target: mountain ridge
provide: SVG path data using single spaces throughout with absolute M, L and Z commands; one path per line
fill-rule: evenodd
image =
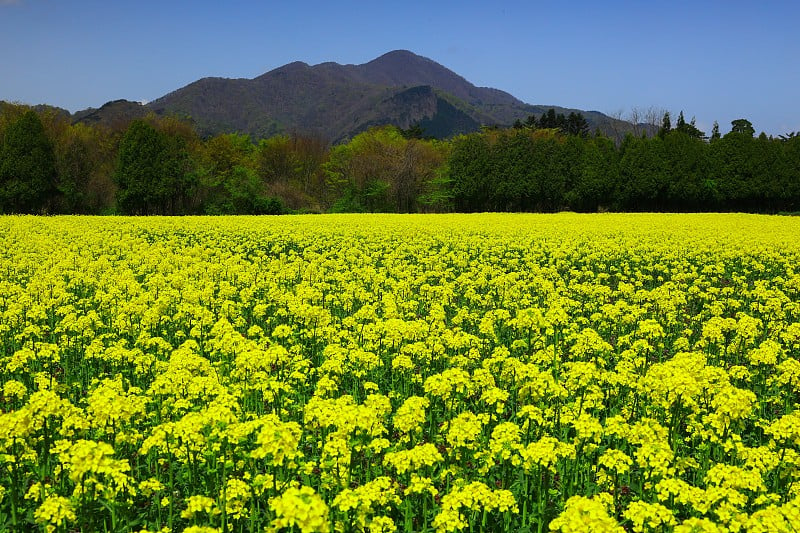
M 406 50 L 393 50 L 363 64 L 341 64 L 329 61 L 313 65 L 300 61 L 284 64 L 253 78 L 203 77 L 137 108 L 127 101 L 111 101 L 100 108 L 81 111 L 73 115 L 74 122 L 118 122 L 122 116 L 137 118 L 149 112 L 174 115 L 191 120 L 202 136 L 211 136 L 221 133 L 245 133 L 257 139 L 279 134 L 294 132 L 313 135 L 334 143 L 344 141 L 369 127 L 390 124 L 403 128 L 424 124 L 430 129 L 426 134 L 442 138 L 478 130 L 482 126 L 508 126 L 533 114 L 540 115 L 552 107 L 557 113 L 581 112 L 592 129 L 598 128 L 605 133 L 618 133 L 625 123 L 595 111 L 529 104 L 500 89 L 476 86 L 460 75 L 435 61 Z

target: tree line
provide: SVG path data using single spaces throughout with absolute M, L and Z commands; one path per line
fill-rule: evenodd
M 224 134 L 202 139 L 188 122 L 156 115 L 113 126 L 73 124 L 66 115 L 50 110 L 0 103 L 0 213 L 176 215 L 185 214 L 275 214 L 293 212 L 585 211 L 705 211 L 800 212 L 800 136 L 793 133 L 774 138 L 756 134 L 752 124 L 743 118 L 732 122 L 730 131 L 722 135 L 716 122 L 709 137 L 680 113 L 674 125 L 666 112 L 657 133 L 637 136 L 630 134 L 618 142 L 597 132 L 591 134 L 585 119 L 578 112 L 565 116 L 552 111 L 517 122 L 510 128 L 490 128 L 445 140 L 428 139 L 421 128 L 375 127 L 333 147 L 315 135 L 290 134 L 255 141 L 246 135 Z

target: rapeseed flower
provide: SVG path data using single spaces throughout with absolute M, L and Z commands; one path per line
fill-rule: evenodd
M 429 467 L 443 461 L 443 457 L 436 447 L 431 443 L 426 443 L 415 446 L 413 449 L 388 452 L 384 455 L 384 461 L 395 469 L 399 475 L 425 466 Z
M 278 532 L 285 528 L 298 528 L 301 533 L 326 533 L 330 530 L 329 519 L 329 508 L 318 494 L 310 486 L 288 487 L 281 495 L 271 499 L 269 505 L 275 514 L 268 531 Z
M 75 507 L 71 500 L 60 496 L 54 495 L 45 499 L 39 507 L 34 512 L 34 518 L 37 524 L 45 524 L 46 531 L 50 533 L 63 526 L 76 520 L 77 516 L 75 512 Z
M 559 531 L 563 533 L 596 532 L 622 533 L 626 531 L 609 514 L 605 503 L 597 499 L 580 496 L 573 496 L 567 500 L 564 511 L 560 515 L 550 522 L 549 527 L 551 531 Z
M 553 529 L 619 530 L 618 519 L 632 530 L 724 528 L 731 531 L 781 531 L 800 521 L 798 507 L 800 352 L 800 253 L 796 220 L 736 215 L 614 215 L 599 217 L 566 214 L 554 216 L 505 215 L 408 217 L 373 216 L 218 219 L 111 219 L 89 225 L 82 219 L 0 218 L 0 347 L 0 514 L 20 528 L 103 530 L 129 523 L 173 523 L 173 530 L 209 518 L 216 526 L 189 526 L 192 531 L 214 531 L 225 513 L 228 528 L 395 530 L 410 529 L 517 531 L 553 524 Z M 211 500 L 210 508 L 197 499 L 193 518 L 181 518 L 192 495 Z M 63 524 L 36 510 L 49 500 Z
M 650 503 L 639 501 L 632 501 L 622 515 L 632 522 L 633 531 L 637 533 L 641 533 L 645 531 L 656 530 L 663 527 L 675 526 L 677 523 L 673 513 L 670 509 L 659 503 Z
M 212 498 L 201 495 L 193 495 L 186 499 L 186 508 L 181 513 L 181 517 L 185 519 L 192 519 L 199 513 L 203 513 L 209 516 L 214 516 L 220 514 L 221 512 L 217 507 L 216 501 Z

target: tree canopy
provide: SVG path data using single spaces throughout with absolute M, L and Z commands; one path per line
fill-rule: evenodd
M 6 128 L 0 147 L 0 213 L 45 213 L 50 211 L 56 195 L 56 181 L 57 177 L 53 144 L 47 136 L 38 114 L 32 110 L 28 110 Z
M 111 128 L 69 123 L 61 114 L 6 104 L 0 108 L 0 213 L 226 214 L 266 214 L 290 212 L 355 211 L 407 212 L 456 211 L 698 211 L 702 210 L 771 212 L 800 211 L 800 136 L 793 132 L 774 138 L 758 135 L 748 119 L 735 119 L 724 136 L 715 122 L 709 137 L 680 111 L 674 121 L 669 111 L 650 118 L 651 127 L 617 140 L 589 132 L 585 118 L 579 113 L 562 114 L 552 109 L 516 122 L 512 128 L 486 127 L 479 132 L 438 140 L 427 137 L 421 124 L 402 129 L 378 125 L 334 147 L 312 134 L 291 133 L 258 140 L 234 133 L 201 139 L 189 123 L 174 118 L 153 115 Z

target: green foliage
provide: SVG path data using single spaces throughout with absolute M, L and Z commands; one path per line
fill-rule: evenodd
M 673 128 L 671 116 L 666 112 L 656 137 L 628 136 L 619 144 L 598 133 L 589 137 L 585 120 L 578 112 L 565 116 L 552 110 L 517 121 L 512 129 L 486 125 L 481 131 L 440 141 L 424 137 L 430 125 L 424 121 L 404 131 L 391 126 L 372 128 L 333 148 L 315 135 L 280 135 L 253 142 L 248 135 L 224 134 L 201 141 L 192 125 L 174 118 L 152 115 L 123 127 L 72 125 L 64 115 L 5 103 L 0 106 L 0 213 L 194 214 L 272 214 L 288 212 L 392 212 L 614 210 L 635 211 L 732 211 L 789 212 L 800 210 L 800 137 L 795 132 L 774 138 L 756 134 L 752 124 L 746 119 L 733 120 L 731 132 L 721 136 L 716 122 L 709 138 L 680 112 Z
M 423 205 L 427 208 L 444 200 L 442 186 L 446 181 L 439 170 L 445 162 L 445 155 L 437 141 L 426 141 L 408 137 L 395 127 L 382 127 L 371 129 L 358 135 L 346 144 L 335 147 L 331 150 L 328 161 L 323 165 L 329 197 L 335 199 L 332 203 L 333 209 L 373 212 L 393 211 L 400 212 L 417 212 L 419 198 L 423 197 Z
M 751 135 L 743 132 L 731 132 L 722 137 L 719 141 L 710 145 L 710 156 L 712 163 L 711 178 L 715 181 L 719 196 L 732 208 L 738 210 L 754 201 L 758 187 L 754 180 L 754 158 L 757 145 Z
M 570 112 L 566 120 L 564 132 L 569 135 L 584 137 L 587 137 L 589 133 L 589 123 L 581 113 Z
M 487 209 L 486 200 L 489 196 L 490 188 L 490 148 L 488 136 L 483 134 L 470 134 L 454 138 L 451 156 L 449 162 L 449 179 L 452 183 L 453 196 L 456 209 L 460 211 L 473 212 Z
M 114 177 L 119 188 L 117 192 L 117 205 L 122 213 L 137 215 L 162 214 L 173 214 L 180 213 L 192 189 L 194 180 L 189 167 L 189 158 L 185 143 L 180 137 L 167 135 L 142 119 L 131 123 L 120 143 L 117 166 Z
M 454 205 L 455 196 L 453 192 L 453 182 L 450 176 L 450 171 L 448 162 L 435 169 L 432 177 L 424 185 L 423 191 L 417 199 L 421 211 L 426 212 L 448 212 L 452 210 Z
M 268 194 L 266 188 L 266 183 L 257 171 L 259 154 L 261 154 L 261 169 L 266 164 L 263 158 L 263 149 L 259 152 L 247 135 L 231 134 L 223 134 L 206 141 L 203 161 L 205 174 L 202 180 L 205 197 L 202 203 L 204 213 L 209 214 L 248 214 L 252 215 L 271 214 L 280 214 L 286 211 L 281 200 Z
M 695 122 L 694 116 L 689 123 L 686 123 L 683 114 L 681 110 L 675 130 L 688 136 L 695 139 L 702 139 L 705 137 L 705 133 L 701 131 L 696 127 Z
M 581 146 L 582 150 L 577 157 L 578 163 L 574 168 L 577 172 L 571 185 L 564 193 L 564 203 L 572 210 L 584 212 L 594 212 L 607 208 L 617 171 L 617 154 L 614 144 L 610 139 L 603 137 L 596 137 L 585 142 Z
M 262 177 L 267 183 L 286 182 L 290 181 L 294 176 L 297 163 L 295 155 L 292 149 L 290 137 L 285 135 L 278 135 L 273 137 L 259 141 L 256 151 L 255 158 L 255 166 Z
M 419 123 L 415 123 L 407 129 L 401 129 L 399 130 L 402 136 L 406 139 L 431 139 L 434 137 L 430 137 L 425 134 L 425 130 L 421 127 Z
M 531 130 L 540 129 L 553 129 L 557 130 L 563 134 L 582 137 L 588 137 L 589 133 L 589 123 L 581 113 L 570 112 L 567 117 L 562 113 L 556 113 L 555 109 L 551 108 L 538 119 L 534 115 L 530 115 L 524 123 L 519 120 L 514 122 L 513 129 L 527 129 Z
M 720 132 L 719 125 L 717 121 L 714 121 L 712 128 L 712 132 L 711 134 L 710 141 L 713 142 L 719 140 L 721 137 Z
M 281 214 L 286 211 L 279 199 L 268 196 L 264 193 L 263 184 L 254 171 L 246 167 L 238 165 L 223 174 L 217 175 L 211 187 L 212 193 L 205 203 L 205 213 L 215 215 L 245 214 L 252 215 Z
M 655 211 L 663 209 L 662 203 L 668 187 L 668 171 L 664 154 L 663 140 L 657 137 L 651 139 L 634 137 L 629 135 L 624 140 L 620 149 L 621 153 L 619 172 L 619 178 L 615 192 L 617 208 L 621 210 L 640 211 Z
M 37 213 L 49 211 L 56 191 L 56 170 L 53 146 L 46 134 L 42 123 L 36 111 L 28 110 L 8 126 L 5 130 L 0 148 L 0 213 Z
M 663 138 L 663 155 L 666 163 L 667 179 L 668 184 L 665 193 L 666 208 L 675 211 L 687 210 L 694 211 L 701 211 L 707 209 L 710 204 L 716 202 L 716 192 L 707 179 L 708 173 L 707 144 L 697 141 L 700 137 L 684 128 L 677 128 Z
M 91 130 L 85 126 L 79 124 L 67 130 L 56 147 L 56 158 L 58 173 L 58 182 L 57 187 L 60 194 L 60 202 L 59 211 L 67 213 L 84 213 L 88 211 L 88 181 L 94 170 L 94 162 L 92 156 L 90 141 L 91 137 Z
M 755 133 L 755 130 L 752 125 L 751 122 L 745 119 L 738 119 L 731 122 L 732 126 L 731 133 L 736 133 L 741 134 L 748 135 L 752 137 Z
M 559 128 L 564 125 L 565 119 L 563 114 L 556 114 L 555 110 L 552 108 L 545 113 L 543 113 L 538 122 L 538 127 L 542 129 Z
M 672 130 L 671 123 L 671 119 L 669 111 L 666 111 L 662 119 L 662 123 L 658 133 L 659 137 L 663 138 Z M 682 118 L 682 111 L 681 116 Z
M 252 166 L 263 181 L 267 192 L 280 197 L 293 209 L 319 211 L 319 205 L 325 198 L 325 175 L 322 166 L 329 157 L 329 144 L 317 136 L 293 134 L 293 135 L 280 135 L 260 140 L 253 155 Z

